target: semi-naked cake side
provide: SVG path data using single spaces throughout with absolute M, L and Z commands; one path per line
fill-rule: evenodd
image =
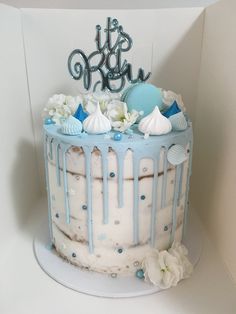
M 120 274 L 133 274 L 141 267 L 144 257 L 151 253 L 153 249 L 164 250 L 168 249 L 174 241 L 181 242 L 186 222 L 187 213 L 188 185 L 190 173 L 192 138 L 191 123 L 186 130 L 179 132 L 173 132 L 160 136 L 150 136 L 147 140 L 134 126 L 132 135 L 123 134 L 121 142 L 113 140 L 114 132 L 110 132 L 110 137 L 102 135 L 86 135 L 78 137 L 64 135 L 60 133 L 60 127 L 53 125 L 45 125 L 45 131 L 46 167 L 48 171 L 48 196 L 50 200 L 50 226 L 52 241 L 58 253 L 73 264 L 94 271 L 115 275 Z M 168 155 L 174 147 L 183 147 L 186 153 L 184 161 L 176 165 L 171 164 L 168 160 Z

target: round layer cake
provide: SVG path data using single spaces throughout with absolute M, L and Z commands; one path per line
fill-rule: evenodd
M 145 137 L 136 127 L 132 127 L 133 134 L 122 134 L 122 138 L 119 142 L 113 139 L 114 131 L 99 135 L 83 134 L 76 136 L 63 135 L 60 131 L 60 127 L 53 124 L 44 126 L 45 132 L 45 157 L 49 212 L 49 220 L 51 240 L 59 254 L 73 264 L 90 270 L 103 273 L 128 275 L 133 274 L 139 269 L 145 256 L 154 249 L 163 250 L 169 248 L 174 241 L 181 242 L 185 228 L 187 215 L 189 178 L 191 171 L 192 133 L 191 122 L 184 131 L 173 131 L 165 135 Z M 183 148 L 186 159 L 174 162 L 175 151 L 172 147 Z

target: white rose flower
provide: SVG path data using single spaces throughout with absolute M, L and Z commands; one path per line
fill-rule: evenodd
M 111 100 L 110 96 L 106 93 L 102 92 L 97 92 L 95 93 L 89 93 L 84 95 L 85 103 L 85 110 L 90 114 L 94 112 L 95 112 L 95 110 L 98 102 L 102 113 L 103 113 L 106 111 L 107 105 Z
M 193 266 L 189 260 L 187 256 L 188 255 L 188 251 L 186 247 L 182 244 L 178 242 L 174 242 L 171 247 L 168 251 L 171 255 L 176 257 L 178 260 L 179 264 L 183 266 L 184 273 L 183 274 L 183 279 L 187 278 L 192 274 L 193 270 Z
M 43 116 L 50 116 L 55 123 L 60 125 L 65 119 L 74 114 L 78 106 L 81 101 L 82 100 L 80 96 L 76 97 L 68 96 L 61 94 L 57 95 L 55 95 L 50 98 L 46 106 L 43 111 Z
M 179 263 L 178 259 L 165 250 L 158 252 L 157 250 L 153 250 L 151 254 L 147 256 L 143 262 L 143 265 L 145 280 L 149 281 L 156 285 L 162 289 L 166 289 L 176 285 L 183 277 L 183 267 Z
M 185 106 L 182 99 L 181 95 L 179 95 L 171 91 L 168 91 L 162 90 L 162 100 L 165 105 L 169 107 L 170 106 L 172 105 L 174 101 L 176 101 L 182 111 L 185 112 L 186 110 Z
M 58 105 L 62 105 L 64 104 L 66 99 L 66 95 L 62 94 L 57 94 L 53 95 L 53 96 L 49 98 L 48 104 L 55 105 L 55 104 Z
M 83 104 L 82 98 L 79 96 L 74 97 L 70 96 L 66 96 L 65 103 L 65 104 L 69 109 L 72 113 L 75 113 L 76 109 L 78 108 L 79 104 Z
M 137 120 L 140 114 L 135 110 L 133 110 L 130 112 L 128 112 L 127 104 L 118 100 L 114 100 L 109 103 L 108 102 L 107 108 L 105 112 L 105 114 L 108 118 L 110 121 L 113 128 L 118 131 L 123 132 L 131 127 Z

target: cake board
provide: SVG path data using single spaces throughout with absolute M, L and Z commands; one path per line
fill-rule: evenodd
M 105 274 L 101 274 L 81 269 L 69 263 L 58 256 L 55 250 L 50 248 L 50 242 L 47 218 L 45 217 L 43 222 L 38 230 L 33 242 L 34 252 L 37 262 L 45 273 L 57 282 L 70 289 L 86 294 L 100 297 L 115 298 L 127 298 L 148 295 L 162 291 L 162 289 L 137 278 L 134 276 L 119 276 L 115 278 Z M 202 247 L 201 225 L 197 216 L 194 212 L 190 212 L 188 226 L 183 242 L 183 244 L 188 248 L 189 254 L 189 258 L 192 264 L 196 266 L 200 258 Z

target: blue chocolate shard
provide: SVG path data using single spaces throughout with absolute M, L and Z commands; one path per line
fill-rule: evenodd
M 84 111 L 82 105 L 80 104 L 77 109 L 74 115 L 74 117 L 80 121 L 81 122 L 82 122 L 88 117 L 88 113 Z
M 162 113 L 166 118 L 170 118 L 169 117 L 176 114 L 177 113 L 181 112 L 180 108 L 179 108 L 177 103 L 175 100 L 172 105 L 163 113 Z

